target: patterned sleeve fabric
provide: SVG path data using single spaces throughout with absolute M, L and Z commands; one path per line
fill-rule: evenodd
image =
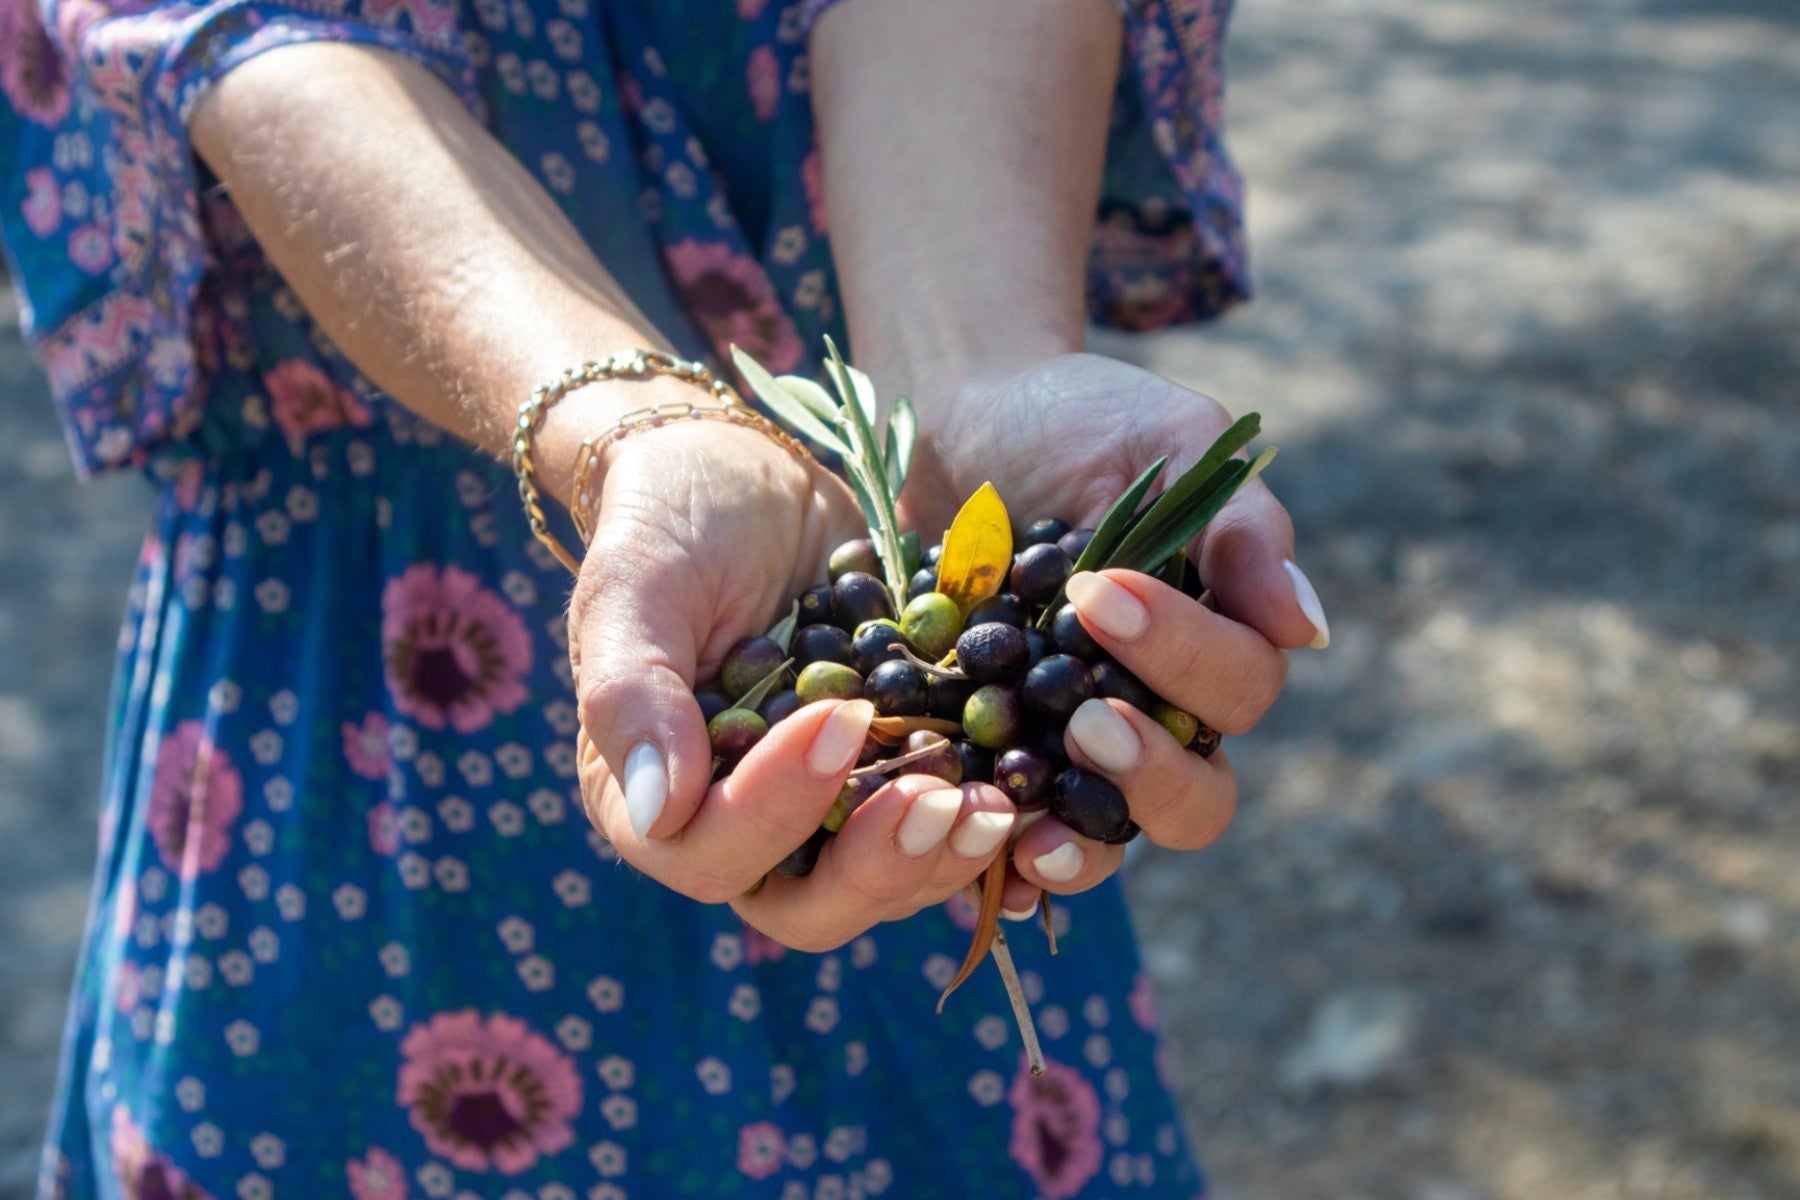
M 1100 206 L 1089 262 L 1088 306 L 1090 318 L 1098 324 L 1141 332 L 1215 316 L 1251 295 L 1241 215 L 1242 183 L 1223 141 L 1223 42 L 1233 0 L 1116 0 L 1124 20 L 1124 48 Z M 844 0 L 805 0 L 804 21 L 809 26 L 821 13 Z
M 191 432 L 200 419 L 210 358 L 214 352 L 202 290 L 209 265 L 198 168 L 186 130 L 187 117 L 206 85 L 249 58 L 276 46 L 322 39 L 378 45 L 425 62 L 467 99 L 473 87 L 452 0 L 297 0 L 286 5 L 240 0 L 162 3 L 95 0 L 0 0 L 0 78 L 9 111 L 0 110 L 0 165 L 15 157 L 0 179 L 6 189 L 0 222 L 23 304 L 26 328 L 62 409 L 76 466 L 84 473 L 143 463 L 150 449 Z

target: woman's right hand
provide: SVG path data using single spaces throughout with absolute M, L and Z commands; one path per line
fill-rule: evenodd
M 770 869 L 814 833 L 855 764 L 874 711 L 866 701 L 819 701 L 779 723 L 726 777 L 714 783 L 706 724 L 693 693 L 696 680 L 713 678 L 726 651 L 741 637 L 765 632 L 804 588 L 822 580 L 828 551 L 863 530 L 858 509 L 846 486 L 816 463 L 803 462 L 755 430 L 714 422 L 675 423 L 614 443 L 594 531 L 571 602 L 569 636 L 580 710 L 579 772 L 586 812 L 627 862 L 662 883 L 701 902 L 731 902 L 746 922 L 790 947 L 818 951 L 840 945 L 880 921 L 901 918 L 950 897 L 976 878 L 1012 828 L 1014 807 L 991 785 L 956 787 L 922 776 L 901 777 L 855 811 L 805 879 L 770 875 L 764 888 L 746 894 Z

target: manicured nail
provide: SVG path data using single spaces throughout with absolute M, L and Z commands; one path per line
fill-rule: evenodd
M 1038 873 L 1050 882 L 1063 883 L 1072 880 L 1081 872 L 1084 858 L 1081 848 L 1073 842 L 1066 842 L 1054 850 L 1034 858 L 1033 864 Z
M 1015 814 L 1009 812 L 977 811 L 970 814 L 952 833 L 949 844 L 957 855 L 967 858 L 983 858 L 995 851 L 1008 834 L 1015 820 Z
M 1130 724 L 1103 699 L 1090 699 L 1080 705 L 1068 721 L 1067 730 L 1085 755 L 1106 774 L 1119 774 L 1136 768 L 1142 754 L 1142 743 Z
M 1303 613 L 1316 630 L 1315 636 L 1309 644 L 1310 648 L 1322 650 L 1329 645 L 1330 635 L 1327 619 L 1316 591 L 1300 568 L 1290 560 L 1284 560 L 1283 564 L 1289 575 L 1295 591 L 1297 601 Z
M 1034 900 L 1032 904 L 1026 909 L 1021 911 L 1013 911 L 1002 908 L 1001 916 L 1010 921 L 1021 922 L 1028 920 L 1036 913 L 1038 906 L 1038 901 Z
M 841 705 L 821 722 L 806 755 L 806 765 L 813 774 L 821 778 L 832 778 L 851 768 L 861 751 L 874 713 L 873 705 L 865 700 L 853 700 Z
M 943 789 L 924 793 L 913 800 L 897 830 L 897 839 L 901 852 L 908 857 L 920 857 L 943 842 L 960 812 L 963 798 L 960 789 Z
M 662 753 L 655 743 L 647 741 L 638 744 L 629 751 L 625 764 L 623 785 L 629 823 L 636 838 L 644 838 L 663 810 L 668 796 L 669 783 L 667 770 Z
M 1081 616 L 1091 622 L 1103 633 L 1118 641 L 1130 641 L 1142 636 L 1148 627 L 1148 612 L 1143 603 L 1128 589 L 1106 577 L 1093 572 L 1084 571 L 1071 576 L 1066 585 L 1066 595 Z

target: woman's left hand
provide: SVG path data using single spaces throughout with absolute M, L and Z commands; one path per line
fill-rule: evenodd
M 922 529 L 943 529 L 961 499 L 991 480 L 1018 522 L 1052 516 L 1090 528 L 1141 471 L 1167 453 L 1166 484 L 1200 456 L 1232 420 L 1214 400 L 1128 364 L 1088 354 L 1068 354 L 1028 368 L 966 383 L 939 404 L 928 398 L 905 518 Z M 1294 562 L 1292 524 L 1272 492 L 1259 479 L 1236 495 L 1197 542 L 1192 557 L 1220 606 L 1216 612 L 1149 576 L 1120 570 L 1085 573 L 1072 579 L 1067 593 L 1088 630 L 1105 651 L 1161 696 L 1225 735 L 1246 733 L 1274 701 L 1286 677 L 1285 649 L 1326 644 L 1329 634 L 1317 597 Z M 1066 747 L 1077 764 L 1097 770 L 1121 787 L 1144 834 L 1157 844 L 1184 850 L 1205 846 L 1225 830 L 1236 805 L 1236 782 L 1223 750 L 1206 759 L 1183 748 L 1157 722 L 1124 702 L 1098 699 L 1085 703 L 1070 721 Z M 1123 851 L 1078 836 L 1059 821 L 1044 818 L 1018 840 L 1006 907 L 1027 908 L 1036 888 L 1066 894 L 1091 887 L 1118 867 Z

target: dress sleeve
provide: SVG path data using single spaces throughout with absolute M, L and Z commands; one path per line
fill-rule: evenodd
M 1223 142 L 1223 42 L 1232 0 L 1116 0 L 1124 21 L 1122 61 L 1112 118 L 1102 193 L 1089 259 L 1087 300 L 1090 318 L 1100 325 L 1145 331 L 1214 316 L 1250 295 L 1242 222 L 1242 183 Z M 805 0 L 801 21 L 807 29 L 823 10 L 842 0 Z
M 205 281 L 218 249 L 207 238 L 206 190 L 186 127 L 193 107 L 208 86 L 238 64 L 274 47 L 323 40 L 377 45 L 408 56 L 430 67 L 473 108 L 474 82 L 457 25 L 455 0 L 183 0 L 25 0 L 0 7 L 0 154 L 0 223 L 27 334 L 52 383 L 78 469 L 84 474 L 142 463 L 156 446 L 185 436 L 199 421 L 212 360 Z M 231 221 L 227 205 L 213 203 L 216 218 Z

